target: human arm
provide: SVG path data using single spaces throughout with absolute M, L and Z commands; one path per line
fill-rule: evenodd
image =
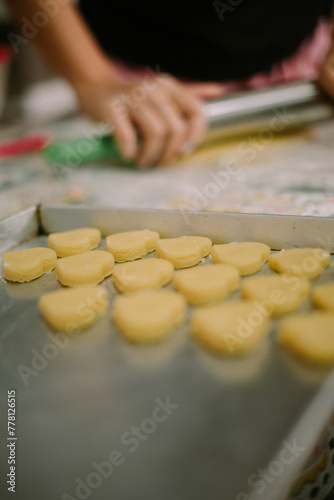
M 171 76 L 159 74 L 134 82 L 125 83 L 118 78 L 107 56 L 103 51 L 76 7 L 70 3 L 54 2 L 58 7 L 57 14 L 48 16 L 47 24 L 38 30 L 33 40 L 53 67 L 72 84 L 76 92 L 83 111 L 96 120 L 112 124 L 114 133 L 124 158 L 137 158 L 139 166 L 166 162 L 181 151 L 185 146 L 194 147 L 200 142 L 205 132 L 206 124 L 202 109 L 201 92 L 189 90 L 186 86 Z M 24 17 L 31 20 L 42 7 L 42 0 L 6 0 L 8 8 L 19 25 Z M 146 97 L 131 104 L 130 96 L 136 94 L 138 87 Z M 141 137 L 141 146 L 138 142 L 138 133 Z

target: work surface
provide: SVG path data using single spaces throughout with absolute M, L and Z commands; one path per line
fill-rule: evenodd
M 288 116 L 282 117 L 282 131 L 278 134 L 271 129 L 270 123 L 256 132 L 232 139 L 223 138 L 208 142 L 192 155 L 175 162 L 171 165 L 144 172 L 111 164 L 77 165 L 75 151 L 69 151 L 68 165 L 52 167 L 45 162 L 40 152 L 0 162 L 0 218 L 32 204 L 43 202 L 85 203 L 116 207 L 192 210 L 207 209 L 248 213 L 261 213 L 334 216 L 334 163 L 333 152 L 334 120 L 327 120 L 299 130 L 289 131 L 284 122 L 288 122 Z M 57 139 L 82 138 L 98 133 L 98 127 L 82 117 L 75 117 L 45 126 L 42 132 L 49 131 Z M 4 127 L 0 134 L 0 139 L 38 131 L 37 127 L 9 128 Z
M 43 498 L 90 498 L 106 500 L 111 492 L 120 492 L 116 500 L 132 498 L 219 499 L 233 500 L 249 489 L 248 477 L 257 473 L 259 464 L 266 466 L 281 450 L 279 444 L 283 435 L 289 444 L 300 443 L 310 451 L 313 443 L 304 441 L 305 437 L 316 438 L 308 430 L 320 413 L 317 405 L 296 433 L 295 426 L 306 409 L 310 409 L 319 388 L 319 380 L 304 381 L 304 373 L 294 373 L 288 365 L 281 371 L 283 361 L 275 350 L 270 364 L 250 358 L 245 370 L 224 365 L 184 341 L 187 332 L 180 332 L 180 345 L 169 344 L 172 363 L 164 351 L 158 359 L 152 349 L 143 349 L 140 357 L 117 337 L 111 338 L 107 318 L 85 335 L 70 339 L 66 348 L 56 347 L 63 354 L 52 359 L 54 339 L 40 318 L 36 307 L 37 295 L 27 298 L 9 297 L 3 282 L 1 305 L 7 327 L 2 330 L 3 346 L 2 368 L 6 374 L 1 390 L 17 389 L 18 458 L 23 466 L 18 467 L 17 485 L 25 484 L 25 491 L 18 490 L 17 498 L 41 499 L 40 492 L 48 492 Z M 86 204 L 119 207 L 182 210 L 181 220 L 187 222 L 186 210 L 209 210 L 231 212 L 299 215 L 334 216 L 334 168 L 333 151 L 334 121 L 327 121 L 303 129 L 273 134 L 270 127 L 232 140 L 220 139 L 204 146 L 193 155 L 165 167 L 143 172 L 110 164 L 76 165 L 75 152 L 69 152 L 69 164 L 59 168 L 50 167 L 38 153 L 0 162 L 0 219 L 32 204 L 47 202 Z M 97 128 L 81 116 L 45 126 L 42 132 L 49 131 L 58 139 L 80 138 L 96 133 Z M 33 355 L 36 375 L 31 375 L 27 389 L 17 370 L 18 365 L 32 366 Z M 92 481 L 103 476 L 102 484 L 90 494 L 83 485 L 79 495 L 74 491 L 81 480 L 87 485 L 88 475 Z M 24 127 L 1 130 L 0 139 L 38 130 Z M 165 418 L 160 407 L 169 402 L 168 417 L 152 431 L 152 415 Z M 93 476 L 97 466 L 107 460 L 113 460 L 114 471 L 105 471 Z M 51 356 L 44 367 L 38 364 L 38 355 L 48 344 Z M 268 379 L 272 381 L 274 391 L 263 398 L 261 392 Z M 144 438 L 132 437 L 133 427 L 144 426 Z M 323 400 L 331 403 L 331 394 L 325 391 L 320 406 L 324 408 Z M 46 290 L 50 284 L 49 275 L 39 281 Z M 279 491 L 279 482 L 286 477 L 284 472 L 274 483 L 274 490 Z M 222 476 L 231 478 L 225 488 L 220 482 Z M 230 432 L 236 419 L 240 433 Z M 284 401 L 285 412 L 280 412 L 279 400 Z M 287 385 L 291 396 L 283 398 Z M 269 488 L 267 483 L 263 498 L 267 499 Z M 1 462 L 2 470 L 7 470 L 7 462 Z M 5 411 L 6 399 L 2 396 L 2 406 Z M 254 395 L 257 405 L 249 404 Z M 217 463 L 221 464 L 224 474 L 220 473 Z M 223 442 L 226 455 L 221 455 Z M 6 387 L 10 379 L 14 387 Z M 175 441 L 180 448 L 175 453 Z

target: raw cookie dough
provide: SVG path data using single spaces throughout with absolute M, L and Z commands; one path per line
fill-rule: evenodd
M 20 283 L 29 282 L 41 276 L 45 273 L 50 271 L 55 267 L 57 258 L 56 252 L 52 249 L 40 247 L 35 247 L 37 248 L 26 249 L 8 252 L 3 255 L 2 262 L 3 275 L 6 280 Z
M 117 327 L 124 336 L 133 343 L 148 343 L 158 341 L 168 334 L 169 331 L 182 323 L 185 317 L 186 309 L 186 302 L 184 297 L 177 292 L 164 290 L 155 291 L 149 290 L 144 290 L 127 295 L 119 296 L 114 300 L 113 314 L 113 318 Z
M 313 290 L 312 295 L 312 300 L 314 304 L 318 307 L 334 312 L 334 282 L 316 286 Z
M 198 236 L 186 236 L 182 237 L 165 239 L 161 239 L 156 242 L 155 249 L 159 257 L 168 260 L 173 264 L 175 269 L 185 268 L 193 266 L 197 264 L 210 253 L 213 244 L 209 238 Z
M 255 347 L 269 330 L 269 321 L 267 315 L 260 311 L 256 305 L 251 301 L 236 300 L 217 305 L 204 307 L 193 312 L 191 319 L 191 326 L 193 336 L 208 348 L 221 354 L 234 355 L 244 354 Z
M 82 228 L 74 230 L 49 234 L 48 241 L 48 246 L 56 251 L 58 257 L 65 257 L 89 251 L 97 247 L 101 240 L 101 233 L 98 229 L 92 228 Z
M 101 286 L 92 287 L 88 285 L 76 288 L 64 289 L 48 293 L 42 296 L 39 301 L 39 308 L 46 321 L 56 330 L 68 333 L 84 329 L 92 325 L 100 315 L 101 315 L 108 309 L 108 299 L 107 290 Z
M 85 252 L 80 254 L 62 258 L 57 261 L 55 268 L 56 275 L 61 284 L 67 286 L 92 285 L 96 285 L 112 273 L 114 265 L 114 258 L 110 253 L 105 251 L 96 250 Z
M 228 293 L 237 289 L 240 278 L 239 272 L 235 267 L 222 264 L 215 264 L 211 265 L 205 265 L 195 268 L 178 271 L 175 276 L 173 282 L 176 289 L 180 292 L 185 295 L 189 303 L 193 305 L 223 299 Z
M 241 275 L 243 276 L 253 274 L 260 270 L 263 264 L 267 261 L 270 254 L 270 247 L 266 244 L 254 242 L 242 242 L 238 243 L 222 244 L 214 245 L 211 254 L 214 262 L 232 265 L 238 268 Z
M 246 279 L 243 283 L 241 289 L 243 298 L 255 300 L 262 304 L 270 310 L 272 314 L 282 314 L 290 312 L 296 309 L 306 297 L 310 289 L 310 283 L 306 278 L 293 276 L 284 274 L 278 275 L 272 275 L 262 276 Z
M 322 272 L 323 269 L 329 265 L 330 259 L 330 254 L 326 251 L 320 248 L 297 248 L 282 251 L 271 255 L 269 259 L 269 267 L 277 272 L 291 274 L 298 276 L 303 276 L 309 279 L 317 278 Z
M 154 251 L 155 242 L 159 239 L 159 233 L 148 230 L 140 230 L 134 231 L 112 234 L 106 238 L 106 246 L 108 251 L 112 253 L 116 262 L 124 262 L 138 259 L 153 251 Z
M 116 265 L 113 275 L 113 280 L 116 288 L 121 292 L 134 292 L 143 289 L 157 289 L 167 284 L 171 281 L 174 272 L 174 268 L 172 264 L 166 260 L 155 258 L 148 258 L 146 259 Z
M 280 325 L 278 340 L 283 347 L 291 351 L 298 356 L 310 362 L 326 365 L 334 364 L 334 313 L 320 311 L 310 312 L 310 313 L 295 315 L 285 319 Z

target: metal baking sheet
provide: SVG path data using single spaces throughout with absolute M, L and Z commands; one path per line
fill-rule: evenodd
M 82 227 L 89 225 L 100 228 L 104 236 L 114 232 L 131 230 L 135 228 L 148 228 L 158 231 L 163 237 L 167 237 L 198 234 L 209 237 L 216 243 L 239 241 L 260 241 L 269 245 L 272 249 L 276 249 L 307 246 L 320 246 L 330 252 L 334 253 L 334 218 L 320 217 L 249 214 L 165 210 L 144 210 L 99 208 L 80 205 L 69 208 L 66 206 L 44 205 L 39 212 L 42 226 L 45 232 L 52 232 Z
M 291 482 L 307 460 L 318 437 L 334 409 L 334 372 L 308 367 L 280 350 L 275 342 L 276 322 L 269 336 L 259 349 L 243 359 L 221 359 L 208 352 L 191 340 L 187 323 L 164 342 L 155 346 L 133 346 L 124 341 L 115 330 L 109 317 L 105 317 L 85 332 L 65 337 L 54 333 L 42 319 L 38 311 L 37 302 L 42 293 L 59 288 L 54 271 L 33 282 L 25 284 L 7 283 L 2 277 L 0 284 L 1 357 L 0 370 L 1 402 L 1 435 L 4 443 L 7 435 L 7 390 L 16 389 L 17 482 L 15 498 L 41 500 L 97 499 L 138 500 L 208 500 L 283 499 L 289 490 Z M 268 243 L 274 249 L 297 246 L 325 246 L 333 252 L 334 219 L 300 217 L 154 211 L 115 210 L 89 207 L 43 206 L 29 209 L 0 223 L 1 249 L 45 246 L 48 232 L 92 225 L 101 229 L 104 235 L 115 231 L 146 228 L 159 230 L 163 236 L 199 234 L 211 237 L 214 242 L 256 240 Z M 292 460 L 279 475 L 266 482 L 264 491 L 259 494 L 260 469 L 264 469 L 289 446 L 296 446 Z M 2 446 L 1 454 L 1 498 L 11 498 L 6 483 L 8 449 Z M 314 284 L 333 279 L 333 269 L 327 269 Z M 115 291 L 110 278 L 105 281 L 112 302 Z M 5 235 L 11 235 L 9 244 L 4 245 Z M 265 265 L 262 273 L 271 272 Z

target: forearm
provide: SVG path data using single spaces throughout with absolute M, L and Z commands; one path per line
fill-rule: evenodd
M 66 78 L 76 87 L 81 84 L 91 84 L 103 80 L 107 73 L 110 79 L 110 71 L 107 59 L 76 7 L 70 3 L 61 4 L 54 0 L 55 9 L 53 15 L 47 14 L 47 9 L 43 9 L 43 0 L 5 0 L 13 19 L 22 29 L 25 24 L 27 18 L 31 23 L 38 12 L 43 12 L 45 20 L 44 26 L 36 29 L 36 35 L 30 38 L 39 48 L 46 58 L 56 71 Z

